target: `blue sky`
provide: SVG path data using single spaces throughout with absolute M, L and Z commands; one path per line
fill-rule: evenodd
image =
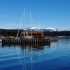
M 0 28 L 11 28 L 9 29 L 15 28 L 13 29 L 19 28 L 17 27 L 23 28 L 32 27 L 30 26 L 35 27 L 39 27 L 46 28 L 48 27 L 62 29 L 70 29 L 70 0 L 0 0 Z M 21 23 L 20 23 L 22 15 L 23 15 L 24 10 L 25 8 L 25 21 L 23 16 L 23 18 Z M 31 12 L 31 18 L 32 24 L 30 24 L 30 10 Z

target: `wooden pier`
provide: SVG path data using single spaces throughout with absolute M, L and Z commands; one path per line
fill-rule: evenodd
M 20 39 L 16 38 L 18 39 L 12 38 L 3 38 L 2 41 L 2 45 L 33 45 L 37 44 L 40 45 L 38 44 L 42 45 L 40 44 L 45 45 L 50 44 L 51 40 L 50 42 L 50 39 L 40 38 L 30 38 L 32 39 L 24 38 Z

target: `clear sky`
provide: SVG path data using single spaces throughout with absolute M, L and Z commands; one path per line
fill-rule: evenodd
M 70 0 L 0 0 L 0 28 L 11 28 L 9 29 L 15 28 L 15 29 L 19 27 L 24 28 L 33 26 L 31 27 L 40 27 L 45 28 L 49 27 L 61 29 L 70 29 Z M 25 21 L 23 16 L 23 18 L 21 24 L 20 23 L 22 15 L 24 11 L 25 8 Z M 32 24 L 30 24 L 30 10 L 31 12 L 31 18 Z

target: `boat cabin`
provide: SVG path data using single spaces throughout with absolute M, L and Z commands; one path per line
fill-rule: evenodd
M 30 32 L 26 31 L 25 32 L 21 32 L 21 37 L 30 36 L 31 38 L 31 36 L 35 38 L 44 38 L 45 36 L 44 32 L 40 31 L 34 31 Z

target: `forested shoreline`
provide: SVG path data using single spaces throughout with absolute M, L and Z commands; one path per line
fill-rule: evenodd
M 18 30 L 19 29 L 0 29 L 0 36 L 6 36 L 4 37 L 12 36 L 16 37 Z M 51 31 L 53 32 L 49 31 L 44 31 L 46 37 L 47 36 L 70 36 L 70 31 Z M 23 29 L 19 30 L 19 35 L 20 33 L 22 30 Z

